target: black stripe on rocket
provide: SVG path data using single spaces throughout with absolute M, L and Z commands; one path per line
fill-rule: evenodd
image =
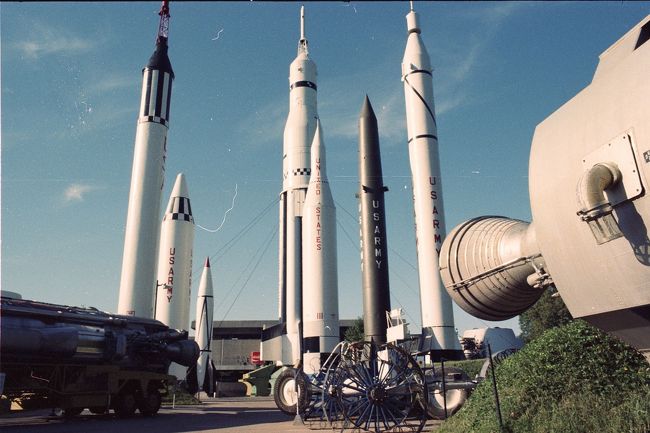
M 143 72 L 143 83 L 145 87 L 138 120 L 138 123 L 149 122 L 159 123 L 168 127 L 172 85 L 172 77 L 170 73 L 161 71 L 156 69 L 145 68 Z
M 408 74 L 404 76 L 403 80 L 412 90 L 420 100 L 423 104 L 427 110 L 433 122 L 435 127 L 437 128 L 437 122 L 434 114 L 432 109 L 424 98 L 420 93 L 408 80 L 408 76 L 415 73 L 423 73 L 432 76 L 432 73 L 429 71 L 421 69 L 417 69 L 412 71 Z M 414 138 L 419 138 L 426 137 L 426 135 L 423 135 L 412 138 L 407 141 L 411 142 Z M 435 138 L 437 141 L 437 137 L 433 136 L 429 138 Z
M 290 85 L 290 90 L 293 90 L 294 88 L 301 87 L 308 87 L 316 91 L 318 86 L 314 83 L 310 81 L 297 81 Z

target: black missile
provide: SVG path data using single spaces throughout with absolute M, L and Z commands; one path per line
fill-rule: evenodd
M 383 184 L 383 179 L 379 144 L 377 120 L 369 100 L 366 95 L 361 111 L 359 121 L 359 170 L 360 188 L 358 196 L 360 200 L 359 209 L 360 215 L 362 255 L 362 282 L 364 313 L 364 332 L 366 341 L 373 340 L 377 343 L 385 343 L 387 325 L 386 312 L 390 311 L 390 296 L 384 197 L 384 192 L 388 190 Z

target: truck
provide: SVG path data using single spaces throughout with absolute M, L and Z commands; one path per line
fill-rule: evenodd
M 0 298 L 0 376 L 4 376 L 2 395 L 3 407 L 27 410 L 49 408 L 62 410 L 64 416 L 76 416 L 87 408 L 93 413 L 102 414 L 112 410 L 119 416 L 131 416 L 138 410 L 143 416 L 156 415 L 161 405 L 162 397 L 177 380 L 175 376 L 167 374 L 171 361 L 186 366 L 195 365 L 199 351 L 197 344 L 188 338 L 187 331 L 174 330 L 153 319 L 112 314 L 90 307 L 75 307 L 21 299 L 3 294 Z

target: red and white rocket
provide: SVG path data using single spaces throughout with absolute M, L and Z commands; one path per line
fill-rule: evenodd
M 317 120 L 316 129 L 311 149 L 311 174 L 303 209 L 302 240 L 303 266 L 303 285 L 302 308 L 303 332 L 303 371 L 308 374 L 316 374 L 340 340 L 339 329 L 337 252 L 336 221 L 336 211 L 326 174 L 325 147 L 323 142 L 320 121 Z
M 161 19 L 154 52 L 143 71 L 142 93 L 136 133 L 133 164 L 126 227 L 118 306 L 118 314 L 153 318 L 154 294 L 160 225 L 161 194 L 164 182 L 165 164 L 172 84 L 174 74 L 167 54 L 168 48 L 169 9 L 168 1 L 164 1 L 160 13 Z
M 189 315 L 191 291 L 192 255 L 195 227 L 187 185 L 184 174 L 180 173 L 176 179 L 161 226 L 160 237 L 160 247 L 158 263 L 157 292 L 155 318 L 173 329 L 185 330 L 189 329 Z
M 198 290 L 196 309 L 196 329 L 195 340 L 199 347 L 200 353 L 197 362 L 197 379 L 199 388 L 210 394 L 212 381 L 211 376 L 212 354 L 211 343 L 212 339 L 214 302 L 213 297 L 213 283 L 209 258 L 206 259 Z M 206 372 L 209 378 L 207 387 L 204 387 L 206 375 Z
M 441 280 L 438 262 L 439 254 L 445 232 L 443 202 L 438 151 L 437 129 L 434 106 L 432 79 L 432 70 L 428 53 L 421 39 L 418 17 L 412 8 L 406 17 L 408 32 L 408 37 L 402 64 L 402 80 L 404 84 L 409 154 L 412 177 L 421 304 L 423 340 L 421 350 L 429 351 L 434 358 L 456 359 L 463 356 L 456 334 L 451 300 Z

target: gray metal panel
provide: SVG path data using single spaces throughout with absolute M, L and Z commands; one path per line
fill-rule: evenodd
M 643 24 L 649 21 L 649 16 L 601 56 L 601 64 L 608 57 L 606 66 L 599 66 L 599 72 L 590 85 L 536 127 L 531 151 L 530 166 L 530 194 L 533 219 L 536 225 L 538 242 L 551 274 L 566 304 L 576 318 L 650 304 L 650 243 L 647 226 L 650 215 L 650 199 L 646 193 L 650 176 L 650 91 L 650 42 L 634 48 Z M 639 171 L 643 194 L 614 206 L 614 214 L 624 236 L 598 246 L 586 223 L 577 218 L 576 186 L 585 170 L 582 162 L 614 138 L 629 131 L 633 138 L 631 148 Z M 621 161 L 628 156 L 621 153 L 605 157 Z

